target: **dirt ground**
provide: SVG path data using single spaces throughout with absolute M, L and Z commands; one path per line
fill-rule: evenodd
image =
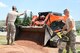
M 30 41 L 18 40 L 20 41 L 16 41 L 14 45 L 0 45 L 0 53 L 58 53 L 58 49 L 57 48 L 53 48 L 45 47 L 41 46 L 34 42 Z

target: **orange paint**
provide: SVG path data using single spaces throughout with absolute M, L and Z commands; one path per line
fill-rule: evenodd
M 65 22 L 67 18 L 66 16 L 57 16 L 52 14 L 48 14 L 45 19 L 46 22 L 47 20 L 46 24 L 50 26 L 51 23 L 55 21 L 62 20 Z M 43 22 L 36 21 L 36 20 L 38 17 L 37 16 L 33 16 L 32 20 L 36 25 L 40 24 L 43 25 Z

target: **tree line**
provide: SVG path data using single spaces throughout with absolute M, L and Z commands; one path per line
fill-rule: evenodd
M 28 17 L 26 12 L 23 18 L 20 18 L 18 15 L 15 22 L 15 25 L 21 25 L 26 26 L 30 25 L 32 18 L 32 14 L 33 16 L 32 10 L 30 13 L 30 17 L 29 15 Z

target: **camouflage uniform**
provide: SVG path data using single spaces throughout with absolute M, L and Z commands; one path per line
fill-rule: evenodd
M 11 39 L 11 45 L 13 43 L 15 35 L 15 31 L 16 31 L 14 23 L 17 17 L 17 16 L 21 15 L 17 12 L 15 11 L 10 11 L 7 16 L 7 43 L 8 45 Z
M 71 30 L 70 32 L 65 35 L 70 39 L 68 40 L 70 41 L 66 42 L 59 41 L 59 45 L 58 43 L 59 47 L 58 45 L 59 51 L 57 52 L 62 53 L 64 49 L 66 49 L 66 53 L 67 53 L 71 52 L 69 51 L 71 47 L 71 49 L 72 53 L 76 53 L 76 49 L 75 45 L 76 41 L 76 31 L 75 30 Z
M 76 32 L 75 21 L 71 18 L 73 17 L 69 14 L 69 10 L 67 9 L 64 10 L 64 15 L 66 16 L 65 25 L 63 28 L 63 29 L 67 29 L 67 33 L 68 31 L 67 35 L 69 38 L 69 42 L 67 42 L 66 48 L 67 52 L 65 53 L 69 53 L 70 48 L 69 50 L 70 47 L 72 52 L 72 53 L 76 53 L 75 42 L 76 44 L 76 34 L 77 36 Z M 61 50 L 60 49 L 60 51 L 61 51 Z
M 70 48 L 69 50 L 70 47 L 72 52 L 72 53 L 76 53 L 76 49 L 75 45 L 76 41 L 76 31 L 75 30 L 71 30 L 67 35 L 69 38 L 69 42 L 67 42 L 67 46 L 66 47 L 67 53 L 69 53 Z
M 11 38 L 11 44 L 12 44 L 15 38 L 15 31 L 16 33 L 14 22 L 8 22 L 7 29 L 7 40 L 8 40 L 7 44 L 9 44 Z

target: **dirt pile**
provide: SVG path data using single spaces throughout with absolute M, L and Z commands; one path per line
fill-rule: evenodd
M 58 53 L 57 50 L 59 49 L 55 48 L 44 47 L 40 45 L 39 45 L 35 42 L 24 40 L 17 40 L 19 41 L 15 41 L 15 45 L 0 45 L 0 53 Z
M 54 48 L 44 47 L 36 43 L 36 42 L 24 40 L 19 40 L 15 42 L 16 44 L 27 47 L 30 49 L 34 49 L 35 50 L 39 52 L 37 53 L 41 52 L 42 53 L 51 53 L 55 52 L 58 53 L 58 48 Z
M 19 40 L 15 42 L 17 45 L 25 46 L 26 47 L 38 50 L 41 50 L 42 52 L 43 48 L 41 45 L 39 45 L 36 43 L 32 41 L 20 40 Z

